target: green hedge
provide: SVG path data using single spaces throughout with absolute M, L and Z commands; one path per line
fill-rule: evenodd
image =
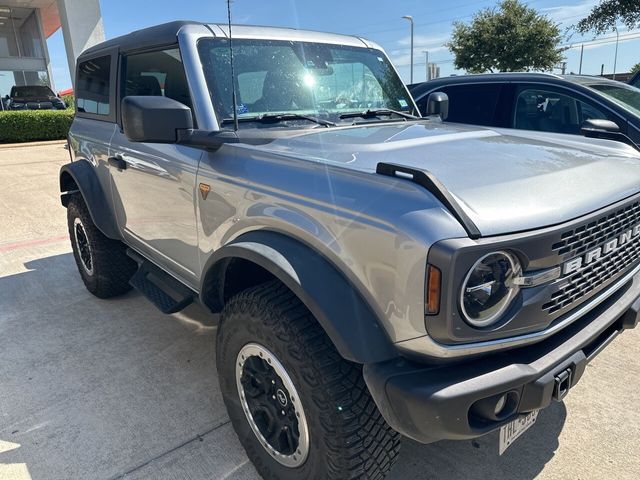
M 67 106 L 68 110 L 69 109 L 75 110 L 75 96 L 72 94 L 68 95 L 65 95 L 61 97 Z
M 46 140 L 57 140 L 66 138 L 74 116 L 74 111 L 71 109 L 61 110 L 19 111 L 0 112 L 0 143 L 15 143 Z

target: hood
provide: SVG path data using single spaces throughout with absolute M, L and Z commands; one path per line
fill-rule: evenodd
M 543 133 L 505 129 L 495 129 L 449 124 L 431 120 L 418 122 L 324 129 L 293 137 L 279 138 L 259 149 L 298 158 L 339 165 L 347 168 L 374 173 L 378 162 L 386 162 L 429 171 L 443 183 L 484 236 L 524 231 L 558 224 L 597 210 L 630 196 L 640 191 L 640 155 L 632 148 L 617 142 L 586 139 L 580 136 Z

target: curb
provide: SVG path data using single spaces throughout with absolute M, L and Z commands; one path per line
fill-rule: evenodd
M 20 143 L 4 144 L 0 143 L 0 150 L 7 149 L 26 147 L 50 146 L 53 145 L 63 145 L 67 143 L 67 140 L 55 140 L 51 141 L 44 141 L 28 142 Z

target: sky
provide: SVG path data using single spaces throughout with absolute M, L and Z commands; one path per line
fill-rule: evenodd
M 410 15 L 414 17 L 414 82 L 424 81 L 426 75 L 424 50 L 429 52 L 429 61 L 439 64 L 441 76 L 465 73 L 455 70 L 451 54 L 443 44 L 449 39 L 454 21 L 470 22 L 474 13 L 482 9 L 495 7 L 498 2 L 494 0 L 450 0 L 446 1 L 426 0 L 318 0 L 232 0 L 232 19 L 233 23 L 290 27 L 359 35 L 374 41 L 383 47 L 405 81 L 410 82 L 410 24 L 401 16 Z M 136 0 L 100 0 L 106 37 L 111 38 L 138 29 L 177 19 L 211 22 L 226 22 L 226 0 Z M 567 72 L 579 73 L 581 46 L 584 42 L 582 74 L 599 75 L 603 64 L 605 73 L 612 73 L 614 66 L 616 33 L 610 32 L 594 39 L 594 35 L 581 36 L 574 33 L 568 33 L 564 45 L 572 47 L 566 52 Z M 573 25 L 586 15 L 598 0 L 530 0 L 523 2 L 560 24 L 562 32 L 570 32 Z M 620 25 L 616 72 L 627 72 L 631 66 L 640 61 L 640 30 L 629 31 Z M 71 87 L 62 34 L 60 30 L 47 40 L 56 90 L 62 90 Z

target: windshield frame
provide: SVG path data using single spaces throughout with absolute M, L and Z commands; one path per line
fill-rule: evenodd
M 384 51 L 377 47 L 359 46 L 346 45 L 338 43 L 299 39 L 276 39 L 256 37 L 240 37 L 232 39 L 234 47 L 240 42 L 273 45 L 282 44 L 286 46 L 291 45 L 295 50 L 317 45 L 332 49 L 341 49 L 355 51 L 361 51 L 367 55 L 376 56 L 386 70 L 386 75 L 394 77 L 389 80 L 398 84 L 381 81 L 377 72 L 372 72 L 384 96 L 383 102 L 387 104 L 387 108 L 377 107 L 370 110 L 388 110 L 392 108 L 388 105 L 397 95 L 397 101 L 405 101 L 408 105 L 401 105 L 402 112 L 415 116 L 416 120 L 409 120 L 394 116 L 383 115 L 379 117 L 379 122 L 388 122 L 424 120 L 410 92 Z M 224 119 L 234 115 L 231 107 L 227 113 L 217 104 L 224 95 L 220 95 L 218 82 L 221 76 L 209 73 L 213 69 L 207 63 L 211 57 L 210 48 L 223 46 L 229 48 L 228 39 L 224 37 L 200 37 L 196 43 L 196 52 L 199 62 L 199 68 L 205 82 L 210 103 L 209 105 L 219 129 L 228 129 L 222 125 Z M 264 112 L 244 112 L 237 117 L 241 120 L 245 116 L 255 116 L 265 113 L 269 115 L 278 114 L 306 115 L 337 123 L 337 126 L 350 126 L 360 122 L 343 120 L 339 118 L 339 114 L 346 113 L 364 112 L 370 108 L 353 108 L 331 111 L 318 109 L 316 104 L 316 108 L 306 109 L 280 109 Z M 243 121 L 240 128 L 256 128 L 280 126 L 280 127 L 305 129 L 319 127 L 311 122 L 293 119 L 267 125 L 261 125 L 257 122 Z M 237 65 L 234 74 L 236 91 L 238 91 L 238 76 L 248 71 L 237 72 Z M 391 94 L 384 90 L 385 85 L 392 89 Z M 238 107 L 242 107 L 242 102 L 238 101 Z M 234 53 L 238 50 L 234 48 Z

